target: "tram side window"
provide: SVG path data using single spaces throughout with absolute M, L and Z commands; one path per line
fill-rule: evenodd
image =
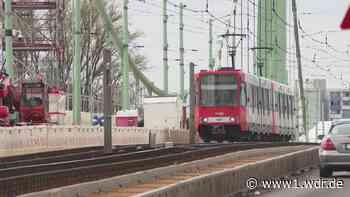
M 266 113 L 268 109 L 267 108 L 267 102 L 268 104 L 267 96 L 267 92 L 265 88 L 263 89 L 264 95 L 264 108 Z
M 289 96 L 289 116 L 291 120 L 292 114 L 292 98 L 293 97 Z
M 263 93 L 261 88 L 259 87 L 258 86 L 259 98 L 259 104 L 258 109 L 259 107 L 261 114 L 263 111 Z
M 257 104 L 259 105 L 257 105 L 258 109 L 259 114 L 260 113 L 262 109 L 261 106 L 261 94 L 260 87 L 258 87 L 257 86 L 256 91 L 258 94 L 258 100 Z
M 264 105 L 265 107 L 265 111 L 268 115 L 268 101 L 269 103 L 268 98 L 268 93 L 267 89 L 264 89 L 264 93 L 265 97 L 264 96 L 265 101 Z
M 255 87 L 256 101 L 256 107 L 258 112 L 260 112 L 260 108 L 259 104 L 260 98 L 260 92 L 258 91 L 258 87 Z
M 292 115 L 295 116 L 296 105 L 296 101 L 294 96 L 292 96 Z
M 266 107 L 269 114 L 270 111 L 270 93 L 268 89 L 266 89 L 267 100 L 266 105 Z
M 290 98 L 290 119 L 292 119 L 293 115 L 293 103 L 292 96 L 288 97 Z
M 281 93 L 278 93 L 278 110 L 279 116 L 280 118 L 282 114 L 281 105 Z
M 281 111 L 283 119 L 285 116 L 284 117 L 285 113 L 284 115 L 285 110 L 284 105 L 284 94 L 281 94 Z
M 279 100 L 278 96 L 278 92 L 276 92 L 275 95 L 275 110 L 278 114 L 279 110 L 279 103 L 278 105 Z
M 286 95 L 285 98 L 286 96 L 286 117 L 289 118 L 289 98 L 288 97 L 290 96 Z
M 250 107 L 251 105 L 251 104 L 248 100 L 250 100 L 251 96 L 251 90 L 249 89 L 251 89 L 249 84 L 246 85 L 246 90 L 247 96 L 246 94 L 247 99 L 247 106 Z
M 286 95 L 286 110 L 287 118 L 289 118 L 289 110 L 290 112 L 289 107 L 289 95 Z
M 271 107 L 271 111 L 274 111 L 274 93 L 272 89 L 271 90 L 270 92 L 271 96 L 271 101 L 270 105 Z
M 253 111 L 255 111 L 256 105 L 256 96 L 257 96 L 255 92 L 255 87 L 256 86 L 252 85 L 252 103 Z
M 266 113 L 267 111 L 267 101 L 268 103 L 267 98 L 267 94 L 265 93 L 267 93 L 265 88 L 263 89 L 264 95 L 264 109 Z
M 254 106 L 255 104 L 255 107 L 259 113 L 259 105 L 258 104 L 259 100 L 259 96 L 258 89 L 255 85 L 254 87 L 255 101 Z
M 290 114 L 292 118 L 290 119 L 293 119 L 294 113 L 294 97 L 292 96 L 290 96 Z
M 249 96 L 248 97 L 250 101 L 249 102 L 249 106 L 253 108 L 255 106 L 253 106 L 254 104 L 253 105 L 254 100 L 253 87 L 252 85 L 249 85 L 248 91 L 249 93 L 248 92 Z M 251 109 L 253 110 L 255 109 Z
M 291 119 L 293 119 L 294 111 L 294 100 L 293 96 L 290 96 L 291 106 L 290 105 L 291 113 Z
M 290 106 L 289 95 L 286 96 L 286 101 L 287 109 L 286 107 L 287 113 L 287 117 L 289 120 L 290 114 Z
M 258 107 L 258 95 L 257 88 L 258 87 L 254 86 L 254 107 L 257 111 Z
M 240 89 L 241 95 L 241 99 L 240 97 L 241 102 L 241 106 L 247 106 L 247 98 L 246 85 L 245 83 L 241 83 L 241 91 Z
M 283 97 L 284 103 L 284 116 L 286 119 L 287 115 L 287 105 L 286 100 L 286 96 L 284 93 Z
M 283 117 L 283 96 L 280 92 L 280 96 L 279 94 L 280 98 L 279 96 L 280 101 L 279 106 L 280 104 L 280 116 Z
M 278 92 L 275 92 L 275 112 L 279 113 L 278 112 Z
M 263 114 L 265 114 L 265 97 L 264 90 L 265 89 L 261 88 L 261 93 L 262 93 L 261 97 L 262 105 L 261 103 L 262 109 Z
M 292 96 L 290 97 L 291 103 L 291 107 L 290 105 L 291 113 L 290 114 L 292 115 L 292 119 L 293 119 L 294 113 L 294 104 L 295 106 L 294 100 L 294 96 Z
M 286 115 L 286 96 L 287 95 L 283 94 L 283 116 L 285 119 Z
M 251 96 L 252 94 L 251 98 L 251 102 L 250 102 L 253 109 L 252 109 L 254 113 L 255 109 L 255 90 L 253 84 L 251 87 Z
M 199 102 L 198 101 L 199 97 L 198 94 L 199 96 L 198 92 L 198 88 L 197 81 L 195 80 L 193 85 L 195 88 L 195 96 L 194 94 L 195 98 L 194 101 L 195 99 L 195 104 L 196 106 Z
M 256 86 L 252 85 L 252 99 L 253 111 L 255 111 L 256 107 L 256 102 L 257 96 L 255 91 L 255 87 Z
M 281 94 L 281 112 L 283 119 L 284 117 L 284 94 Z
M 263 88 L 260 88 L 261 96 L 260 100 L 261 102 L 261 106 L 260 104 L 261 108 L 263 114 L 264 112 L 264 95 Z
M 274 111 L 277 112 L 278 112 L 278 93 L 276 92 L 274 92 Z

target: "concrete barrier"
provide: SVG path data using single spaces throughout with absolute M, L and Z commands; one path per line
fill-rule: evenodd
M 284 147 L 280 148 L 275 148 L 257 149 L 232 153 L 207 159 L 159 168 L 111 178 L 97 181 L 79 184 L 30 194 L 23 195 L 20 197 L 77 197 L 75 196 L 84 197 L 96 192 L 107 192 L 117 188 L 121 188 L 147 182 L 158 179 L 181 173 L 185 173 L 194 169 L 202 168 L 232 160 L 245 159 L 250 157 L 267 155 L 275 153 L 283 154 L 283 155 L 260 161 L 253 164 L 242 165 L 234 168 L 207 175 L 200 176 L 155 190 L 139 195 L 139 197 L 186 197 L 199 196 L 203 197 L 226 196 L 239 192 L 246 189 L 246 181 L 248 177 L 254 177 L 259 179 L 275 177 L 291 173 L 309 166 L 313 166 L 318 164 L 318 148 L 292 147 Z
M 88 146 L 98 146 L 103 145 L 104 140 L 102 127 L 82 126 L 81 127 L 75 126 L 25 126 L 21 127 L 16 127 L 0 128 L 0 158 L 3 152 L 13 152 L 25 150 L 34 150 L 58 148 L 58 149 Z M 113 145 L 140 144 L 145 144 L 149 143 L 149 137 L 150 133 L 156 134 L 156 143 L 158 144 L 170 141 L 179 144 L 185 144 L 189 142 L 189 133 L 187 130 L 175 129 L 165 129 L 131 128 L 113 127 L 112 129 Z
M 232 196 L 240 192 L 248 190 L 247 185 L 247 180 L 252 177 L 258 180 L 258 182 L 276 177 L 281 177 L 304 168 L 314 166 L 319 163 L 318 156 L 318 148 L 313 148 L 308 150 L 291 153 L 269 159 L 256 162 L 257 163 L 243 165 L 230 169 L 207 175 L 200 176 L 184 181 L 182 181 L 177 184 L 171 185 L 152 191 L 138 195 L 134 197 L 186 197 L 199 196 L 203 197 L 222 196 Z

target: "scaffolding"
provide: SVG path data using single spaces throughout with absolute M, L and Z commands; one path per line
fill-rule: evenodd
M 50 85 L 59 85 L 62 81 L 61 70 L 63 66 L 64 51 L 63 22 L 65 5 L 64 7 L 64 0 L 12 0 L 12 14 L 17 21 L 16 26 L 13 31 L 13 48 L 15 60 L 15 75 L 18 80 L 22 80 L 29 76 L 33 77 L 38 73 L 46 73 L 46 78 Z

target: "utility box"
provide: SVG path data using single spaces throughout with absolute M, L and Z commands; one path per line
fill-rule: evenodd
M 182 114 L 183 105 L 181 99 L 175 96 L 173 97 L 148 97 L 144 98 L 144 128 L 159 128 L 161 129 L 166 128 L 181 128 Z
M 138 125 L 138 111 L 136 110 L 128 110 L 124 111 L 119 111 L 117 112 L 116 121 L 116 126 L 121 127 L 137 127 Z

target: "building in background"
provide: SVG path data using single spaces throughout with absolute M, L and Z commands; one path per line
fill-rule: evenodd
M 348 89 L 333 89 L 329 91 L 329 99 L 330 115 L 330 119 L 339 119 L 341 118 L 346 119 L 344 118 L 349 119 L 350 117 L 350 90 Z
M 308 130 L 314 127 L 314 125 L 318 125 L 318 122 L 322 121 L 326 121 L 329 120 L 329 111 L 327 87 L 327 83 L 326 79 L 306 79 L 304 85 L 305 83 L 305 91 L 307 118 L 307 130 Z

